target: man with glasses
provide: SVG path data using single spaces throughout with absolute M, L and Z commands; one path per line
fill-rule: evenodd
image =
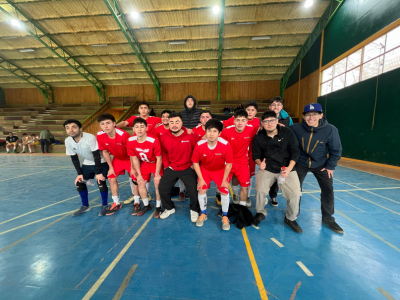
M 292 130 L 283 126 L 278 126 L 278 119 L 274 111 L 267 111 L 261 116 L 263 129 L 259 131 L 254 138 L 253 147 L 253 158 L 255 162 L 259 167 L 256 176 L 256 183 L 255 187 L 256 193 L 256 206 L 255 225 L 257 225 L 263 220 L 267 214 L 265 207 L 265 198 L 273 184 L 277 181 L 283 196 L 287 201 L 287 209 L 284 221 L 293 230 L 298 233 L 302 232 L 301 227 L 297 224 L 296 219 L 299 213 L 299 208 L 301 193 L 300 183 L 296 171 L 295 166 L 299 156 L 299 147 L 297 139 Z M 279 177 L 284 178 L 284 182 L 278 180 Z M 286 169 L 282 170 L 283 166 Z
M 333 173 L 341 156 L 342 150 L 341 142 L 337 128 L 329 123 L 323 115 L 321 105 L 317 103 L 312 103 L 304 107 L 302 123 L 295 124 L 291 127 L 297 137 L 300 147 L 300 155 L 296 165 L 296 169 L 298 174 L 301 186 L 308 172 L 312 172 L 317 180 L 321 190 L 321 199 L 322 223 L 326 224 L 329 228 L 338 233 L 343 233 L 343 229 L 335 222 L 334 213 Z M 326 154 L 328 149 L 329 157 Z
M 291 118 L 288 114 L 283 108 L 284 99 L 278 96 L 271 98 L 269 108 L 270 110 L 275 112 L 277 117 L 279 121 L 279 125 L 288 127 L 293 125 L 293 122 Z M 279 188 L 277 183 L 274 183 L 272 187 L 270 188 L 269 195 L 271 201 L 271 205 L 275 207 L 279 205 L 278 204 L 277 200 L 276 200 Z M 268 200 L 266 198 L 266 204 Z

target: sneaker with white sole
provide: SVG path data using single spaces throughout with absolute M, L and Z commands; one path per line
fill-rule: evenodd
M 91 207 L 89 206 L 81 206 L 77 211 L 72 214 L 72 216 L 78 216 L 82 214 L 91 210 Z
M 196 226 L 198 227 L 202 227 L 204 224 L 204 223 L 207 219 L 207 215 L 202 213 L 196 222 Z
M 239 199 L 239 195 L 233 194 L 232 201 L 234 204 L 239 204 L 240 200 Z
M 251 205 L 251 201 L 249 197 L 248 197 L 246 201 L 246 205 L 247 207 L 251 207 L 252 203 Z
M 175 213 L 175 208 L 173 208 L 170 210 L 165 209 L 164 212 L 160 215 L 160 219 L 165 219 L 167 218 L 171 215 Z
M 227 216 L 223 216 L 221 221 L 222 223 L 222 229 L 226 231 L 229 230 L 230 230 L 230 226 L 228 217 Z
M 198 212 L 196 212 L 192 210 L 190 210 L 191 222 L 196 223 L 199 217 L 199 216 Z
M 276 198 L 271 198 L 271 204 L 273 207 L 277 207 L 278 206 L 278 202 L 277 202 Z
M 134 200 L 134 195 L 131 195 L 128 199 L 124 201 L 124 204 L 129 204 L 133 202 Z

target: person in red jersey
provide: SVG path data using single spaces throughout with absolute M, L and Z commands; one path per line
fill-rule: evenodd
M 132 215 L 143 216 L 146 212 L 151 210 L 148 197 L 148 190 L 146 185 L 150 180 L 151 174 L 153 173 L 156 192 L 156 211 L 153 218 L 159 218 L 161 213 L 161 200 L 158 190 L 160 180 L 163 173 L 161 156 L 162 154 L 160 143 L 158 139 L 154 136 L 146 133 L 147 128 L 147 124 L 145 120 L 141 118 L 138 118 L 133 121 L 133 129 L 136 135 L 129 138 L 127 144 L 128 153 L 131 158 L 131 163 L 138 174 L 136 177 L 140 195 L 144 204 L 143 208 L 140 207 L 140 203 L 135 203 L 132 211 Z
M 145 119 L 148 125 L 147 128 L 147 133 L 148 133 L 152 134 L 154 129 L 158 124 L 162 123 L 162 120 L 158 117 L 154 117 L 149 115 L 149 104 L 145 101 L 143 101 L 139 103 L 138 112 L 139 112 L 139 116 L 131 116 L 128 120 L 119 122 L 116 126 L 119 128 L 132 127 L 134 119 L 139 118 L 139 117 Z
M 198 125 L 194 128 L 193 129 L 193 133 L 199 136 L 200 139 L 206 139 L 205 134 L 206 136 L 205 125 L 212 117 L 210 111 L 206 110 L 204 110 L 200 115 L 200 123 L 202 123 Z
M 248 101 L 245 106 L 246 107 L 246 111 L 248 114 L 248 119 L 247 117 L 248 123 L 246 124 L 252 125 L 255 131 L 254 136 L 261 128 L 260 119 L 256 117 L 258 111 L 258 106 L 257 102 L 253 101 Z M 252 181 L 252 177 L 255 176 L 255 163 L 252 158 L 252 149 L 253 141 L 250 143 L 249 154 L 250 179 L 250 184 L 248 190 L 247 202 L 247 206 L 250 207 L 251 205 L 250 196 Z M 225 121 L 223 121 L 225 128 L 234 124 L 234 117 L 231 118 Z M 237 185 L 237 181 L 235 177 L 235 175 L 232 180 L 232 182 L 236 187 Z M 234 193 L 238 191 L 233 191 Z M 236 193 L 237 198 L 238 194 Z
M 193 134 L 189 134 L 181 128 L 183 124 L 181 115 L 173 112 L 169 117 L 169 128 L 170 132 L 162 135 L 161 137 L 162 155 L 164 170 L 164 174 L 161 179 L 159 186 L 159 191 L 161 198 L 162 204 L 165 209 L 159 218 L 165 219 L 175 212 L 175 207 L 170 195 L 171 189 L 180 178 L 185 185 L 190 198 L 190 207 L 191 221 L 196 223 L 200 211 L 197 194 L 197 176 L 192 166 L 191 158 L 195 145 L 199 139 L 197 135 Z
M 220 134 L 223 128 L 223 124 L 219 120 L 211 119 L 205 124 L 206 132 L 206 138 L 199 141 L 195 147 L 192 157 L 193 166 L 198 176 L 198 185 L 197 183 L 199 206 L 200 204 L 201 214 L 196 223 L 196 226 L 201 227 L 207 219 L 207 190 L 210 186 L 211 181 L 215 182 L 222 196 L 221 198 L 222 206 L 222 230 L 230 230 L 229 220 L 227 216 L 229 205 L 229 188 L 230 176 L 233 160 L 233 154 L 232 149 L 228 141 L 219 137 Z
M 256 132 L 253 126 L 247 124 L 248 113 L 244 110 L 237 110 L 234 115 L 235 119 L 234 121 L 235 125 L 229 126 L 222 131 L 221 137 L 229 142 L 233 150 L 234 160 L 231 172 L 232 177 L 234 174 L 241 187 L 240 194 L 240 204 L 246 206 L 246 200 L 248 196 L 248 187 L 250 183 L 249 154 L 248 154 L 251 141 L 252 141 Z M 238 184 L 232 181 L 232 189 L 234 193 L 233 197 L 233 201 L 235 204 L 239 204 L 238 190 L 239 190 Z
M 168 132 L 169 132 L 169 115 L 170 115 L 172 111 L 170 110 L 163 110 L 161 114 L 161 119 L 162 123 L 157 125 L 153 132 L 154 135 L 159 139 L 160 139 L 162 135 Z
M 106 213 L 106 215 L 111 215 L 122 208 L 122 203 L 120 203 L 119 190 L 117 179 L 118 175 L 124 175 L 126 170 L 131 175 L 131 179 L 136 182 L 136 171 L 131 166 L 130 158 L 126 147 L 128 139 L 130 136 L 126 131 L 116 128 L 116 124 L 114 116 L 110 114 L 103 114 L 98 117 L 97 121 L 98 121 L 102 130 L 97 133 L 97 138 L 99 150 L 101 150 L 106 161 L 109 166 L 109 170 L 107 175 L 111 188 L 113 203 L 109 210 Z M 137 186 L 134 184 L 133 193 L 136 197 L 139 195 Z M 114 156 L 112 160 L 110 154 Z

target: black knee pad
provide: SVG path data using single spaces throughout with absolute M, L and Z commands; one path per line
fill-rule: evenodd
M 136 181 L 132 179 L 131 179 L 133 184 L 137 186 L 138 185 L 137 181 Z
M 77 189 L 78 192 L 82 192 L 87 190 L 87 186 L 86 183 L 84 183 L 80 181 L 78 181 L 76 185 Z
M 108 191 L 108 187 L 107 186 L 106 181 L 100 181 L 99 180 L 98 185 L 100 192 L 104 192 Z

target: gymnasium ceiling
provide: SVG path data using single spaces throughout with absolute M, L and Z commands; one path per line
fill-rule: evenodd
M 280 80 L 287 69 L 329 5 L 331 1 L 315 0 L 311 7 L 306 8 L 303 0 L 225 0 L 221 72 L 221 81 Z M 218 67 L 220 14 L 214 14 L 212 8 L 216 5 L 221 5 L 221 0 L 117 0 L 123 13 L 157 77 L 161 83 L 202 82 L 218 81 Z M 105 85 L 152 84 L 152 81 L 115 20 L 103 0 L 11 0 L 15 5 L 37 24 L 89 72 Z M 91 86 L 88 81 L 25 30 L 24 26 L 29 26 L 27 19 L 19 13 L 5 0 L 0 0 L 0 6 L 10 14 L 0 11 L 0 57 L 33 75 L 53 87 L 76 86 Z M 0 88 L 25 88 L 34 86 L 4 69 L 0 69 Z M 19 19 L 23 25 L 19 28 L 12 25 L 10 15 Z M 252 40 L 252 36 L 271 36 L 268 40 Z M 132 18 L 132 10 L 139 13 L 139 19 Z M 186 44 L 168 44 L 175 41 L 186 41 Z M 24 49 L 33 49 L 33 52 L 19 52 Z M 245 22 L 257 22 L 252 24 L 236 24 Z M 91 46 L 105 44 L 107 46 Z

